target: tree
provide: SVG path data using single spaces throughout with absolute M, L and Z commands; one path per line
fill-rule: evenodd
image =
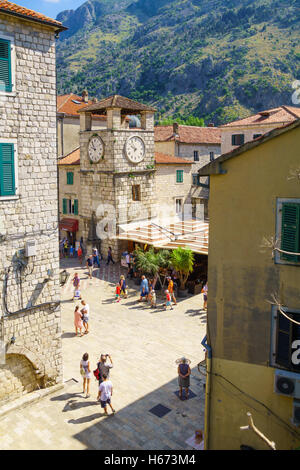
M 189 274 L 192 272 L 194 263 L 194 255 L 191 249 L 179 247 L 172 251 L 170 261 L 174 269 L 178 272 L 179 276 L 180 284 L 180 288 L 184 291 Z
M 139 247 L 134 253 L 136 266 L 144 275 L 153 277 L 156 281 L 158 278 L 162 287 L 162 284 L 159 273 L 160 269 L 170 267 L 170 252 L 167 250 L 160 250 L 157 252 L 155 252 L 154 248 L 150 248 L 150 250 L 145 252 Z

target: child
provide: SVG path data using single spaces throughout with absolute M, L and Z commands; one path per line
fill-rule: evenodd
M 127 294 L 126 283 L 124 275 L 121 275 L 120 280 L 120 295 L 123 294 L 125 299 L 127 298 Z
M 71 258 L 72 256 L 73 258 L 74 253 L 74 249 L 72 245 L 71 244 L 69 252 Z
M 80 263 L 82 264 L 82 250 L 80 246 L 79 247 L 77 253 Z
M 167 307 L 170 306 L 172 311 L 173 309 L 171 301 L 171 296 L 168 290 L 165 291 L 166 295 L 166 304 L 164 304 L 164 309 L 167 310 Z
M 116 302 L 120 302 L 120 297 L 121 289 L 120 284 L 117 284 L 116 289 L 115 296 L 115 300 Z
M 156 308 L 156 293 L 154 289 L 152 287 L 150 293 L 151 307 Z

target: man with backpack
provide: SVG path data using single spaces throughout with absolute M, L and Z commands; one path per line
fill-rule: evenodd
M 97 364 L 97 368 L 95 372 L 95 375 L 100 384 L 103 380 L 103 375 L 105 374 L 109 380 L 109 376 L 110 370 L 113 366 L 113 363 L 110 355 L 108 354 L 101 354 L 100 359 L 100 360 Z M 109 358 L 110 364 L 107 362 L 107 358 Z

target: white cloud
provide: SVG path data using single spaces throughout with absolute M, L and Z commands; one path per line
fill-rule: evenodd
M 56 4 L 60 2 L 62 0 L 43 0 L 47 3 L 55 3 Z

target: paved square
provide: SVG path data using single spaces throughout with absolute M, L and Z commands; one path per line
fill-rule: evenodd
M 128 299 L 124 299 L 119 303 L 114 302 L 114 286 L 121 272 L 127 272 L 118 265 L 105 266 L 94 270 L 94 279 L 88 280 L 86 269 L 75 266 L 77 261 L 63 260 L 62 265 L 67 267 L 71 275 L 62 290 L 62 328 L 64 367 L 64 380 L 68 381 L 64 389 L 24 408 L 12 412 L 0 419 L 0 449 L 144 449 L 149 450 L 192 449 L 184 442 L 198 429 L 204 429 L 204 377 L 197 371 L 197 365 L 204 357 L 201 341 L 206 331 L 206 316 L 202 308 L 202 295 L 194 296 L 179 301 L 174 310 L 152 309 L 147 305 L 138 303 L 137 287 L 131 282 Z M 112 403 L 116 411 L 115 415 L 104 416 L 101 406 L 96 402 L 97 382 L 92 377 L 90 398 L 85 398 L 82 393 L 82 381 L 79 370 L 79 363 L 84 352 L 89 352 L 91 368 L 95 369 L 100 353 L 109 353 L 112 357 L 114 366 L 110 374 L 114 389 Z M 76 270 L 80 276 L 82 297 L 90 304 L 90 334 L 75 338 L 73 322 L 74 306 L 79 303 L 71 300 L 73 292 L 72 277 Z M 191 360 L 191 388 L 196 395 L 192 400 L 180 400 L 174 392 L 178 389 L 176 359 L 184 355 Z M 160 418 L 148 412 L 159 403 L 172 410 Z

